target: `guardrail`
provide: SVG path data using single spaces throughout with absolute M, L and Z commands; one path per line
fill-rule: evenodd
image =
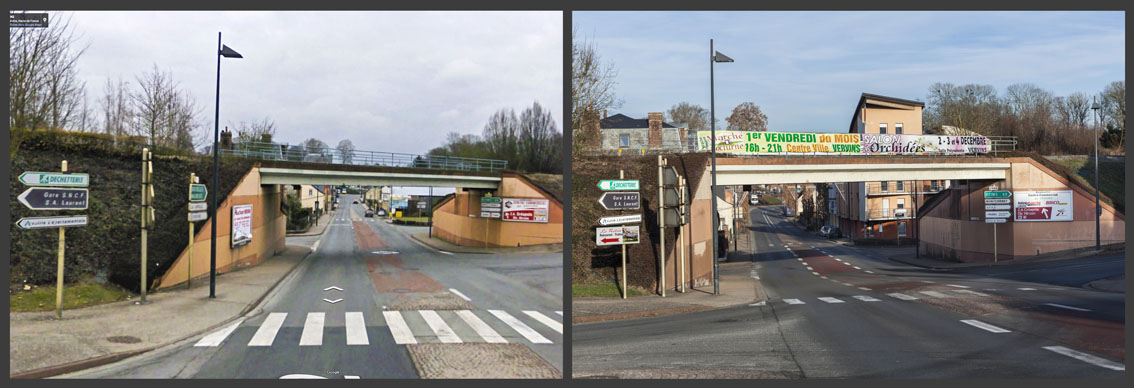
M 882 220 L 888 220 L 911 219 L 914 215 L 913 209 L 909 208 L 885 208 L 879 209 L 866 209 L 867 219 L 871 221 Z
M 356 150 L 345 152 L 331 148 L 316 150 L 310 150 L 300 146 L 276 143 L 254 142 L 233 143 L 232 148 L 220 148 L 219 153 L 229 155 L 266 160 L 289 161 L 308 163 L 367 166 L 399 167 L 444 170 L 491 172 L 499 171 L 507 168 L 507 160 L 501 160 L 401 153 Z
M 935 194 L 945 189 L 944 185 L 936 183 L 930 184 L 923 183 L 917 184 L 912 184 L 907 181 L 889 181 L 885 182 L 866 182 L 866 191 L 867 195 L 882 195 L 905 194 Z

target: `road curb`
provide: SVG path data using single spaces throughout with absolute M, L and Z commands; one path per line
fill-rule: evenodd
M 293 274 L 295 270 L 301 266 L 313 252 L 309 248 L 307 253 L 285 274 L 256 300 L 250 303 L 241 312 L 218 324 L 168 342 L 142 349 L 117 353 L 81 360 L 59 365 L 46 367 L 10 375 L 10 379 L 39 379 L 71 373 L 110 364 L 167 347 L 184 341 L 195 336 L 217 329 L 239 318 L 243 317 L 260 305 L 267 295 L 271 294 L 283 281 Z
M 672 308 L 622 313 L 600 314 L 580 316 L 572 316 L 572 324 L 583 323 L 589 323 L 650 317 L 717 310 L 746 306 L 751 303 L 759 303 L 757 302 L 746 302 L 737 304 L 717 307 L 715 306 L 695 305 Z

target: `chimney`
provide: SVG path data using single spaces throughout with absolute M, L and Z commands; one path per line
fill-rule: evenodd
M 649 129 L 649 148 L 662 148 L 662 113 L 658 112 L 648 113 Z
M 600 121 L 598 117 L 598 112 L 594 111 L 592 105 L 592 108 L 585 111 L 581 127 L 584 137 L 583 142 L 584 148 L 598 150 L 601 146 Z
M 604 110 L 603 111 L 602 119 L 606 119 L 607 117 L 607 112 L 608 111 Z
M 225 149 L 231 149 L 233 144 L 232 141 L 232 133 L 228 130 L 227 125 L 224 131 L 221 132 L 220 141 L 220 148 Z

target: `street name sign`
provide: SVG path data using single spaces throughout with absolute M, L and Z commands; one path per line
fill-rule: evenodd
M 1011 210 L 1011 205 L 1000 205 L 986 204 L 985 206 L 985 210 Z
M 985 217 L 988 218 L 1006 218 L 1011 217 L 1011 212 L 1009 211 L 986 211 L 985 213 Z
M 190 202 L 188 205 L 188 210 L 191 212 L 202 211 L 206 211 L 208 208 L 208 204 L 204 202 Z
M 598 187 L 604 191 L 640 191 L 639 180 L 599 180 Z
M 35 210 L 84 210 L 88 208 L 88 197 L 89 191 L 85 188 L 52 188 L 35 187 L 27 189 L 17 198 L 20 202 L 30 209 Z
M 208 212 L 192 212 L 188 213 L 188 221 L 191 222 L 201 221 L 206 220 L 208 216 Z
M 1008 219 L 1002 218 L 987 218 L 986 220 L 985 218 L 985 223 L 1006 223 Z
M 634 215 L 615 216 L 609 217 L 604 217 L 600 218 L 599 223 L 604 226 L 611 225 L 616 225 L 634 223 L 638 223 L 642 222 L 642 214 L 636 214 Z
M 599 202 L 606 210 L 635 210 L 640 208 L 640 194 L 637 192 L 627 192 L 623 193 L 617 192 L 606 192 L 600 197 Z
M 596 245 L 601 246 L 631 244 L 638 244 L 640 240 L 639 226 L 616 226 L 614 227 L 600 227 L 596 229 Z
M 1010 204 L 1011 200 L 1007 198 L 986 198 L 984 203 L 987 205 L 988 204 Z
M 17 226 L 23 229 L 38 229 L 51 228 L 70 227 L 87 226 L 87 216 L 42 217 L 21 218 L 17 223 Z
M 189 201 L 196 202 L 205 201 L 207 197 L 207 187 L 203 184 L 190 184 L 189 197 Z
M 85 187 L 89 186 L 89 175 L 84 173 L 39 172 L 32 172 L 28 171 L 19 175 L 19 180 L 26 185 L 31 186 L 52 186 L 75 187 Z
M 1010 191 L 984 191 L 984 198 L 1010 198 L 1012 194 Z

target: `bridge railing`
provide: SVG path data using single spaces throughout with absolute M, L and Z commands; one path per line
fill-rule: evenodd
M 256 142 L 242 142 L 233 144 L 231 148 L 222 148 L 218 151 L 222 154 L 265 160 L 288 161 L 325 164 L 371 166 L 419 168 L 424 169 L 493 172 L 507 168 L 507 161 L 503 160 L 457 157 L 449 156 L 355 150 L 345 152 L 332 148 L 313 150 L 300 146 L 276 143 Z

